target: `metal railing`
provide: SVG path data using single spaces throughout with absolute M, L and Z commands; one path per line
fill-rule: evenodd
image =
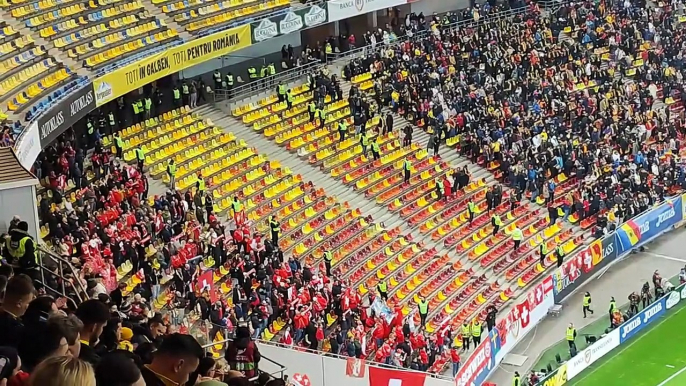
M 221 89 L 214 91 L 214 98 L 215 102 L 225 102 L 232 108 L 235 103 L 240 102 L 244 104 L 246 100 L 272 88 L 274 88 L 281 82 L 285 84 L 301 79 L 308 73 L 314 73 L 325 67 L 325 64 L 319 61 L 314 61 L 301 66 L 292 68 L 278 73 L 272 76 L 270 76 L 234 87 L 231 90 Z
M 46 291 L 50 292 L 54 295 L 63 297 L 71 301 L 75 307 L 87 298 L 87 294 L 86 289 L 79 277 L 77 269 L 69 261 L 53 252 L 45 245 L 38 243 L 37 249 L 42 256 L 39 260 L 39 266 L 41 283 L 45 287 Z M 67 267 L 72 274 L 72 278 L 68 278 L 65 273 Z M 54 280 L 60 288 L 54 288 L 49 284 Z M 53 280 L 46 280 L 46 276 L 48 278 L 52 277 Z
M 257 375 L 249 379 L 251 381 L 257 381 L 261 373 L 262 374 L 267 374 L 270 378 L 274 378 L 283 379 L 287 368 L 286 366 L 273 360 L 268 357 L 261 355 L 261 359 L 276 365 L 277 370 L 271 371 L 263 371 L 258 368 L 257 371 L 258 371 Z M 205 344 L 201 346 L 206 353 L 210 352 L 213 346 L 218 345 L 222 345 L 224 348 L 228 346 L 228 344 L 234 340 L 229 338 L 223 340 L 211 343 Z

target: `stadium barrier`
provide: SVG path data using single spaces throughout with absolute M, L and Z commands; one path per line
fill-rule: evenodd
M 552 372 L 538 383 L 539 386 L 562 386 L 579 375 L 590 366 L 615 349 L 625 344 L 634 338 L 641 331 L 664 315 L 673 311 L 679 303 L 682 307 L 686 298 L 686 284 L 682 284 L 656 301 L 587 348 Z

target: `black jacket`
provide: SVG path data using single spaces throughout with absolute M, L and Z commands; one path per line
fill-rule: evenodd
M 100 360 L 100 356 L 97 353 L 94 348 L 89 345 L 85 344 L 82 342 L 79 344 L 81 345 L 79 359 L 87 362 L 94 366 L 98 364 Z

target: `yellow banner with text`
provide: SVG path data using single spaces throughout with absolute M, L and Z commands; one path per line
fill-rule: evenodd
M 249 24 L 230 29 L 191 41 L 150 56 L 108 73 L 94 80 L 93 85 L 95 92 L 96 103 L 98 107 L 122 95 L 139 88 L 153 81 L 206 61 L 251 46 L 251 29 Z

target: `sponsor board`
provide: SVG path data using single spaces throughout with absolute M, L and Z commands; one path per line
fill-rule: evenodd
M 666 303 L 667 296 L 661 298 L 631 318 L 619 327 L 620 333 L 620 342 L 622 344 L 633 337 L 647 325 L 660 317 L 667 310 Z
M 14 148 L 18 160 L 23 167 L 29 170 L 31 169 L 42 148 L 40 141 L 38 122 L 37 120 L 27 127 L 19 141 Z
M 356 16 L 365 14 L 387 8 L 391 8 L 399 5 L 406 4 L 406 0 L 331 0 L 326 2 L 329 16 L 329 20 L 331 22 Z
M 38 119 L 38 127 L 39 139 L 41 148 L 46 147 L 69 128 L 96 108 L 96 104 L 95 95 L 92 82 L 86 86 L 81 88 L 70 94 L 58 104 L 51 109 L 41 115 Z
M 282 15 L 263 19 L 258 22 L 251 23 L 251 38 L 253 43 L 265 41 L 274 37 L 291 33 L 307 28 L 326 23 L 328 19 L 327 10 L 317 5 L 296 10 L 292 10 Z
M 94 80 L 93 85 L 96 103 L 98 107 L 126 93 L 139 88 L 151 82 L 214 58 L 248 47 L 252 44 L 250 36 L 251 29 L 249 25 L 243 25 L 200 38 L 194 39 L 178 46 L 172 47 L 160 53 L 145 57 L 138 61 L 110 72 Z
M 567 362 L 567 375 L 568 379 L 571 379 L 579 374 L 592 364 L 615 348 L 620 345 L 620 329 L 616 329 L 600 339 L 594 344 L 585 349 Z
M 568 375 L 568 365 L 565 363 L 557 369 L 552 372 L 538 383 L 537 386 L 562 386 L 566 384 L 569 379 L 572 379 Z
M 683 288 L 682 291 L 673 291 L 668 294 L 666 300 L 665 305 L 667 309 L 671 309 L 672 308 L 678 304 L 682 297 L 681 293 L 683 292 Z
M 460 369 L 455 378 L 456 386 L 465 386 L 480 385 L 484 382 L 496 365 L 496 356 L 500 350 L 501 344 L 498 329 L 494 328 L 488 335 L 488 338 L 479 345 L 463 365 Z
M 664 232 L 672 229 L 674 225 L 682 221 L 683 217 L 683 209 L 682 196 L 665 199 L 665 202 L 645 213 L 633 219 L 628 221 L 619 227 L 615 233 L 617 241 L 618 251 L 619 255 L 641 246 Z

